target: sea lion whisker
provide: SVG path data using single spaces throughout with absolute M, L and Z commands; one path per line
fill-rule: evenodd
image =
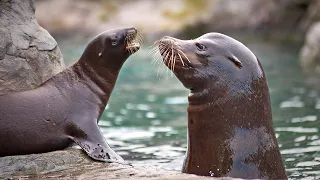
M 168 48 L 163 48 L 162 50 L 161 48 L 160 55 L 164 57 L 162 58 L 165 58 L 168 52 Z
M 174 65 L 174 58 L 173 60 L 174 57 L 173 50 L 171 47 L 171 52 L 170 56 L 171 54 L 170 59 L 171 65 L 170 63 L 171 70 L 170 75 L 171 73 L 171 77 L 173 77 Z
M 160 55 L 156 52 L 154 54 L 150 55 L 152 59 L 154 59 Z
M 156 53 L 152 55 L 153 63 L 154 64 L 158 62 L 160 65 L 162 56 L 158 53 L 156 51 Z
M 156 62 L 159 64 L 162 64 L 162 56 L 157 56 L 156 58 Z
M 160 56 L 159 55 L 157 59 L 159 59 L 159 63 L 162 64 L 161 61 L 162 61 L 166 62 L 166 58 L 165 58 L 168 54 L 168 48 L 166 47 L 159 47 L 159 51 L 156 52 L 159 52 Z M 157 78 L 158 77 L 160 80 L 160 77 L 162 73 L 162 72 L 165 67 L 160 65 L 161 66 L 158 66 Z
M 160 61 L 161 57 L 157 56 L 159 57 L 156 57 L 153 59 L 152 66 L 149 73 L 150 75 L 151 73 L 155 67 L 156 64 L 161 64 L 161 59 Z M 158 74 L 157 72 L 157 76 L 158 78 Z
M 164 62 L 166 63 L 168 59 L 169 54 L 170 56 L 170 52 L 169 48 L 167 48 L 164 53 L 163 55 L 165 55 L 164 58 Z
M 142 43 L 144 39 L 141 33 L 139 32 L 137 32 L 137 36 L 135 37 L 139 37 L 137 38 L 141 39 L 141 41 Z
M 191 62 L 187 56 L 186 56 L 184 52 L 183 52 L 179 49 L 176 50 L 178 51 L 186 58 L 189 63 L 191 63 Z
M 161 56 L 160 52 L 158 48 L 155 47 L 153 48 L 148 52 L 148 56 L 152 58 L 153 59 L 158 56 Z
M 150 71 L 151 72 L 154 68 L 156 64 L 163 64 L 161 63 L 162 61 L 161 62 L 162 57 L 159 51 L 157 50 L 159 49 L 155 49 L 154 52 L 154 54 L 152 56 L 153 61 L 152 62 L 152 67 Z M 158 74 L 157 72 L 157 76 L 158 78 Z
M 176 63 L 176 57 L 174 49 L 172 47 L 172 65 L 173 63 L 172 67 L 173 65 L 172 71 L 173 69 L 172 73 L 172 75 L 175 69 Z
M 181 62 L 183 66 L 185 66 L 184 62 L 179 52 L 177 52 L 178 55 Z
M 141 45 L 144 41 L 144 40 L 143 36 L 139 34 L 139 36 L 138 36 L 137 40 Z
M 174 53 L 172 45 L 171 47 L 171 53 L 172 51 L 171 57 L 171 61 L 172 71 L 174 71 L 174 64 L 175 66 L 174 61 Z M 171 75 L 172 75 L 172 74 L 171 73 Z
M 157 47 L 152 47 L 149 52 L 148 55 L 150 55 L 155 53 L 159 50 L 158 49 Z
M 158 48 L 160 51 L 161 53 L 164 49 L 168 49 L 168 47 L 166 46 L 159 46 Z
M 160 42 L 159 41 L 156 41 L 149 47 L 153 47 L 151 48 L 156 47 L 158 46 Z
M 132 45 L 132 43 L 129 37 L 126 38 L 126 43 L 127 47 L 126 48 L 129 52 L 129 54 L 132 54 L 133 53 L 132 48 L 128 47 L 131 43 Z
M 166 58 L 167 61 L 169 66 L 170 66 L 171 62 L 170 56 L 171 58 L 170 53 L 171 52 L 169 47 L 168 52 Z
M 168 69 L 166 68 L 165 67 L 161 62 L 161 65 L 158 66 L 158 74 L 157 75 L 160 80 L 161 74 L 162 76 L 163 69 Z M 160 63 L 162 60 L 161 59 L 163 58 L 160 58 Z

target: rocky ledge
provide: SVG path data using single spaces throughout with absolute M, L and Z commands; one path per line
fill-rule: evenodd
M 84 154 L 82 150 L 74 148 L 69 148 L 65 150 L 39 154 L 35 154 L 20 156 L 9 156 L 0 158 L 0 179 L 49 179 L 47 178 L 56 179 L 122 179 L 137 179 L 141 180 L 145 179 L 152 180 L 193 180 L 209 179 L 212 180 L 212 178 L 179 173 L 175 171 L 168 171 L 155 168 L 152 168 L 146 164 L 146 168 L 135 168 L 129 165 L 126 165 L 114 163 L 106 163 L 94 161 L 85 154 Z M 229 178 L 218 178 L 221 179 L 231 179 Z

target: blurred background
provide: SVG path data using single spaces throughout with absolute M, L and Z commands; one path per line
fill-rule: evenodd
M 81 55 L 88 41 L 99 33 L 109 29 L 133 26 L 139 29 L 144 34 L 145 43 L 140 51 L 128 59 L 123 68 L 107 107 L 101 119 L 100 124 L 106 138 L 114 150 L 135 166 L 148 166 L 152 165 L 171 170 L 180 170 L 186 149 L 187 125 L 187 98 L 188 92 L 181 84 L 162 64 L 154 63 L 148 53 L 153 42 L 165 35 L 169 35 L 185 39 L 193 39 L 205 33 L 214 31 L 226 34 L 239 40 L 249 47 L 259 58 L 267 76 L 271 98 L 274 124 L 281 151 L 288 175 L 292 179 L 320 179 L 320 82 L 319 78 L 320 72 L 320 0 L 142 0 L 36 0 L 36 17 L 40 25 L 46 29 L 57 41 L 63 55 L 67 67 L 73 64 Z

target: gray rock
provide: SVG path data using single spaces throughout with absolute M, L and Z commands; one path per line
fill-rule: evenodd
M 320 21 L 318 22 L 313 24 L 309 30 L 306 35 L 306 39 L 300 53 L 300 62 L 302 67 L 305 72 L 312 73 L 320 73 Z
M 149 179 L 154 180 L 158 179 L 187 180 L 206 180 L 204 179 L 212 180 L 212 178 L 198 176 L 186 174 L 174 171 L 167 171 L 150 167 L 146 164 L 146 168 L 135 168 L 129 165 L 113 163 L 112 164 L 94 161 L 91 159 L 79 149 L 69 148 L 62 151 L 58 151 L 40 154 L 36 154 L 20 156 L 9 156 L 0 158 L 0 179 L 12 178 L 15 179 L 23 179 L 27 178 L 38 179 L 45 179 L 49 178 L 54 179 L 124 179 Z M 223 179 L 231 179 L 229 178 L 220 178 Z
M 21 91 L 35 88 L 37 86 L 59 72 L 63 70 L 64 64 L 60 50 L 57 45 L 57 43 L 47 31 L 39 26 L 35 17 L 35 8 L 33 0 L 1 0 L 0 3 L 0 78 L 0 93 L 2 94 L 11 91 Z

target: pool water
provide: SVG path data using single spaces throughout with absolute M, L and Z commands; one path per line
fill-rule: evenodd
M 182 85 L 162 64 L 152 64 L 152 59 L 148 56 L 149 48 L 143 47 L 140 51 L 129 58 L 123 67 L 112 95 L 99 123 L 103 133 L 114 150 L 126 160 L 136 166 L 155 166 L 170 170 L 181 170 L 182 165 L 187 145 L 187 111 L 186 113 L 188 91 Z M 291 179 L 320 179 L 320 86 L 306 84 L 307 79 L 300 70 L 298 62 L 298 47 L 293 44 L 279 44 L 260 40 L 250 41 L 242 40 L 259 58 L 264 68 L 268 81 L 270 91 L 274 124 L 280 148 L 288 175 Z M 73 41 L 59 41 L 65 60 L 68 66 L 82 54 L 86 41 L 76 41 L 76 45 L 69 43 Z

